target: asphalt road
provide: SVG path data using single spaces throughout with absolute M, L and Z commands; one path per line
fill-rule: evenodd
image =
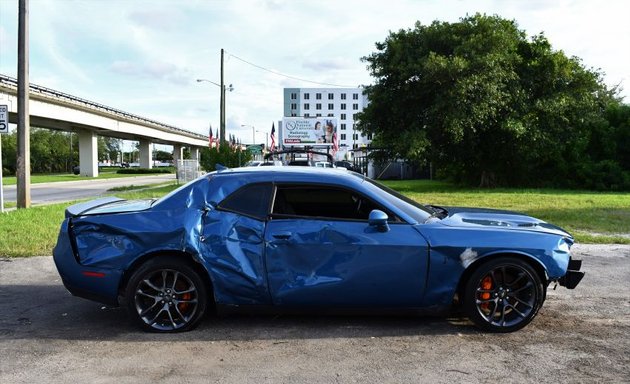
M 575 290 L 550 290 L 548 298 L 536 319 L 523 330 L 510 334 L 481 333 L 463 318 L 292 316 L 237 316 L 206 319 L 197 330 L 182 334 L 159 335 L 141 332 L 131 325 L 125 311 L 71 296 L 63 287 L 50 257 L 0 260 L 0 383 L 256 383 L 499 383 L 630 383 L 630 246 L 604 245 L 578 245 L 574 247 L 575 257 L 583 259 L 586 277 Z
M 100 196 L 110 189 L 116 187 L 134 185 L 143 185 L 161 183 L 166 183 L 175 180 L 175 174 L 157 174 L 159 175 L 129 177 L 108 179 L 101 179 L 44 183 L 31 184 L 31 200 L 32 204 L 40 204 L 69 201 Z M 4 198 L 5 202 L 15 202 L 17 198 L 16 185 L 4 186 Z

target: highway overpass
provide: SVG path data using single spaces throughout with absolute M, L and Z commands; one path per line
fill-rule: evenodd
M 181 159 L 183 147 L 190 147 L 193 160 L 199 158 L 199 148 L 209 145 L 206 136 L 148 119 L 58 91 L 31 84 L 29 98 L 30 126 L 74 132 L 79 135 L 79 155 L 81 175 L 98 177 L 97 135 L 139 141 L 140 166 L 144 168 L 152 168 L 151 149 L 153 143 L 170 145 L 174 147 L 173 155 L 175 161 Z M 0 74 L 0 105 L 8 105 L 10 123 L 17 123 L 17 79 Z

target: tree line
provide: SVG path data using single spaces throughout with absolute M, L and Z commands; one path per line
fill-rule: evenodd
M 384 41 L 376 43 L 376 52 L 363 58 L 376 82 L 365 89 L 370 103 L 359 116 L 358 129 L 375 137 L 372 145 L 381 149 L 373 153 L 377 160 L 405 158 L 421 166 L 432 166 L 437 176 L 465 184 L 485 187 L 502 186 L 561 187 L 609 190 L 630 190 L 630 107 L 619 98 L 619 89 L 606 87 L 600 70 L 586 68 L 579 58 L 566 56 L 563 51 L 555 50 L 543 33 L 528 37 L 513 20 L 478 14 L 453 23 L 436 21 L 429 25 L 416 24 L 414 28 L 390 33 Z
M 79 164 L 79 139 L 76 133 L 37 128 L 32 128 L 30 135 L 30 156 L 32 173 L 71 173 L 73 167 Z M 138 155 L 138 148 L 122 153 L 122 140 L 115 138 L 99 136 L 97 140 L 98 149 L 97 150 L 99 162 L 125 162 L 129 163 L 137 161 Z M 4 175 L 15 175 L 16 169 L 17 141 L 17 130 L 11 133 L 2 135 L 2 166 Z M 157 150 L 152 154 L 155 160 L 164 162 L 172 161 L 172 153 L 164 151 Z M 189 151 L 185 151 L 184 156 L 190 156 Z

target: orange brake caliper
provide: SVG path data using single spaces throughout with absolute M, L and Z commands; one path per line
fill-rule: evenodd
M 485 290 L 489 290 L 492 289 L 492 280 L 490 276 L 486 276 L 486 277 L 482 279 L 481 285 L 481 289 Z M 484 300 L 488 300 L 491 298 L 491 294 L 488 292 L 485 292 L 481 293 L 481 299 Z M 484 310 L 488 310 L 489 308 L 489 302 L 485 302 L 480 304 L 480 307 Z

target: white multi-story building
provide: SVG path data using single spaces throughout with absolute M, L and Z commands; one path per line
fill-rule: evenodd
M 350 159 L 352 155 L 348 150 L 364 147 L 372 141 L 371 135 L 364 135 L 355 129 L 356 114 L 364 109 L 368 102 L 367 96 L 363 92 L 363 88 L 284 88 L 284 117 L 291 117 L 315 118 L 320 117 L 335 117 L 338 121 L 338 127 L 337 131 L 339 143 L 339 149 L 336 159 Z

